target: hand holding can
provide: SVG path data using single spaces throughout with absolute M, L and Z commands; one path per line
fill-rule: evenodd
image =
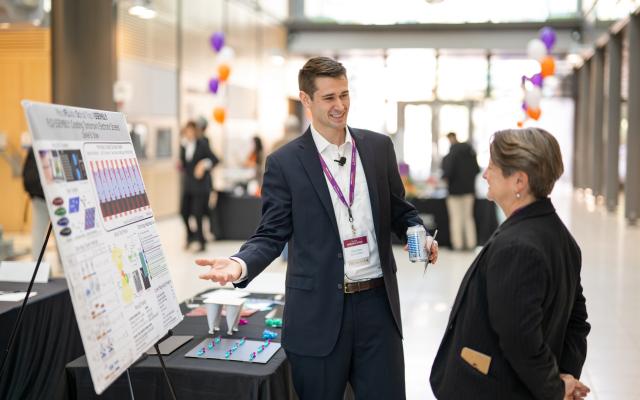
M 415 225 L 417 226 L 412 226 L 407 229 L 407 243 L 409 254 L 409 258 L 411 262 L 426 262 L 429 257 L 429 251 L 426 247 L 427 237 L 427 233 L 425 229 L 422 225 Z

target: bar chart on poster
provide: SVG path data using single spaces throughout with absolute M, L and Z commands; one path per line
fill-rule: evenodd
M 100 394 L 138 358 L 181 321 L 182 317 L 160 241 L 140 170 L 124 116 L 120 113 L 24 101 L 23 105 L 33 140 L 33 146 L 52 224 L 96 393 Z
M 134 150 L 130 143 L 86 143 L 83 148 L 94 184 L 103 222 L 109 231 L 128 224 L 148 218 L 152 215 Z

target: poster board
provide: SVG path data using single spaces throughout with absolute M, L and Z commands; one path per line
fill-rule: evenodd
M 182 317 L 141 174 L 124 116 L 120 113 L 24 101 L 23 105 L 33 140 L 33 147 L 49 213 L 96 394 L 100 394 L 138 358 L 181 321 Z

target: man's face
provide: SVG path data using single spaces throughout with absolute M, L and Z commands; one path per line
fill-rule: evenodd
M 344 76 L 340 77 L 317 77 L 315 80 L 315 85 L 317 89 L 313 94 L 313 96 L 301 91 L 300 96 L 302 103 L 310 110 L 314 127 L 320 132 L 327 131 L 336 131 L 343 132 L 346 126 L 349 107 L 350 103 L 347 78 Z

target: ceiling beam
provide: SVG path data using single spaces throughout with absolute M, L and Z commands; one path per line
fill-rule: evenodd
M 555 29 L 557 37 L 554 53 L 565 54 L 576 50 L 582 35 L 583 22 L 580 18 L 542 23 L 513 23 L 427 24 L 367 25 L 354 25 L 292 21 L 285 24 L 288 30 L 288 49 L 293 54 L 323 53 L 354 49 L 421 48 L 452 49 L 483 49 L 525 53 L 528 41 L 539 36 L 540 27 L 549 26 Z

